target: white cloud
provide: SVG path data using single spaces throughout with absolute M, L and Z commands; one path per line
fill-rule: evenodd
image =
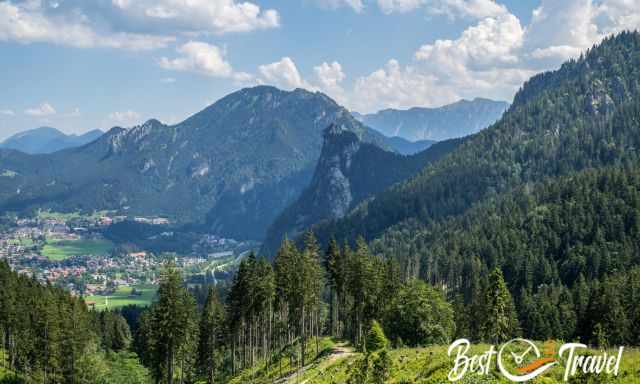
M 356 80 L 354 89 L 348 96 L 348 105 L 362 112 L 367 112 L 388 106 L 407 107 L 418 105 L 435 106 L 459 99 L 480 96 L 509 100 L 526 79 L 541 71 L 557 68 L 567 58 L 576 57 L 608 34 L 626 29 L 640 28 L 640 0 L 542 0 L 540 5 L 533 13 L 531 22 L 523 27 L 518 18 L 501 5 L 489 0 L 444 0 L 438 1 L 406 0 L 380 0 L 379 3 L 391 12 L 407 11 L 425 5 L 430 7 L 430 12 L 475 17 L 479 20 L 464 30 L 457 38 L 436 40 L 423 45 L 415 52 L 415 62 L 403 65 L 393 59 L 386 66 Z
M 141 114 L 137 112 L 130 110 L 124 111 L 118 111 L 111 113 L 108 117 L 109 120 L 118 124 L 126 126 L 131 126 L 136 124 L 140 122 L 141 118 Z
M 31 1 L 18 5 L 8 2 L 0 2 L 0 41 L 15 41 L 23 43 L 45 42 L 84 48 L 96 47 L 96 46 L 134 50 L 149 50 L 163 47 L 176 39 L 169 36 L 157 36 L 146 34 L 119 32 L 104 34 L 97 33 L 85 18 L 78 17 L 74 20 L 68 19 L 57 19 L 46 15 L 42 6 L 39 1 Z
M 335 61 L 330 64 L 324 61 L 321 65 L 314 67 L 314 71 L 321 85 L 327 88 L 332 88 L 339 87 L 339 85 L 346 77 L 343 71 L 340 63 Z
M 349 108 L 363 112 L 367 112 L 384 108 L 400 108 L 419 105 L 430 105 L 435 103 L 455 101 L 456 96 L 449 89 L 438 89 L 436 93 L 438 79 L 434 76 L 427 73 L 422 73 L 415 68 L 411 67 L 402 68 L 397 60 L 392 59 L 388 61 L 385 67 L 377 70 L 368 75 L 357 79 L 351 96 Z
M 507 14 L 508 10 L 504 5 L 500 4 L 493 0 L 440 0 L 438 1 L 431 1 L 430 4 L 429 12 L 433 14 L 445 14 L 452 18 L 463 17 L 469 17 L 479 19 L 487 17 L 495 17 Z
M 13 110 L 9 109 L 3 109 L 5 110 L 0 110 L 0 115 L 10 116 L 14 116 L 15 114 Z
M 464 72 L 470 67 L 484 67 L 496 65 L 517 63 L 519 59 L 515 52 L 523 43 L 524 30 L 521 26 L 518 18 L 510 14 L 506 14 L 495 17 L 488 17 L 482 20 L 478 24 L 467 28 L 457 40 L 438 40 L 432 44 L 426 44 L 419 48 L 415 55 L 417 59 L 425 62 L 434 70 L 441 69 L 445 71 Z
M 364 9 L 364 5 L 363 0 L 316 0 L 317 3 L 322 7 L 331 9 L 335 9 L 343 7 L 348 7 L 352 9 L 358 13 L 362 12 Z
M 493 0 L 377 0 L 377 4 L 381 11 L 386 14 L 397 13 L 406 13 L 421 8 L 426 8 L 427 12 L 434 14 L 445 14 L 452 18 L 463 17 L 481 18 L 488 17 L 493 17 L 507 12 L 506 8 L 502 5 L 497 3 Z
M 177 35 L 223 34 L 233 32 L 245 32 L 262 29 L 279 27 L 279 14 L 273 9 L 262 10 L 257 4 L 249 2 L 237 2 L 233 0 L 191 0 L 187 1 L 175 0 L 109 0 L 52 2 L 41 0 L 0 0 L 0 41 L 15 41 L 23 43 L 45 42 L 82 48 L 105 47 L 134 50 L 150 50 L 165 47 L 176 40 Z
M 176 51 L 182 56 L 172 59 L 164 57 L 159 60 L 159 65 L 163 68 L 169 70 L 194 72 L 213 77 L 226 78 L 231 78 L 240 81 L 246 81 L 252 77 L 248 73 L 235 72 L 229 62 L 225 60 L 225 52 L 216 46 L 201 42 L 191 41 L 179 47 Z
M 259 71 L 262 76 L 258 81 L 262 83 L 270 84 L 276 86 L 286 89 L 299 88 L 312 88 L 301 76 L 293 60 L 289 57 L 283 57 L 280 61 L 269 64 L 259 66 Z
M 56 114 L 56 109 L 47 102 L 45 102 L 40 105 L 36 107 L 26 109 L 24 112 L 26 115 L 38 117 L 50 116 L 51 115 Z
M 332 96 L 339 103 L 344 103 L 347 101 L 344 89 L 341 84 L 346 77 L 341 65 L 338 61 L 334 61 L 331 63 L 323 62 L 323 63 L 313 68 L 315 73 L 317 83 L 320 90 Z
M 231 32 L 246 32 L 261 29 L 265 29 L 278 27 L 280 22 L 278 12 L 271 9 L 263 10 L 256 4 L 249 2 L 237 2 L 233 0 L 191 0 L 187 1 L 173 0 L 113 0 L 114 5 L 126 13 L 132 18 L 140 20 L 147 24 L 172 28 L 179 31 L 197 33 L 214 33 L 219 34 Z
M 406 12 L 411 11 L 420 7 L 428 1 L 426 0 L 378 0 L 378 5 L 381 10 L 385 13 L 389 14 L 395 12 Z

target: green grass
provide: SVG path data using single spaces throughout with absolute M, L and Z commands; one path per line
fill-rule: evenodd
M 42 255 L 53 261 L 59 261 L 73 256 L 86 255 L 106 255 L 112 250 L 114 246 L 112 242 L 102 239 L 83 239 L 79 240 L 47 240 L 47 241 L 42 250 Z
M 33 240 L 31 238 L 27 237 L 21 237 L 19 238 L 9 239 L 7 244 L 15 245 L 19 245 L 27 247 L 33 246 L 34 244 Z
M 91 214 L 84 214 L 78 211 L 74 212 L 59 212 L 47 210 L 38 210 L 37 217 L 42 220 L 49 220 L 47 219 L 66 221 L 74 219 L 78 219 L 82 218 L 93 219 L 113 213 L 113 211 L 101 210 L 103 211 L 95 211 Z
M 149 284 L 145 285 L 135 285 L 131 287 L 125 286 L 120 286 L 113 294 L 108 296 L 104 295 L 89 296 L 85 298 L 85 301 L 92 301 L 96 302 L 95 308 L 98 310 L 112 309 L 128 305 L 149 306 L 154 299 L 157 291 L 157 286 Z M 142 295 L 137 296 L 132 296 L 131 293 L 134 287 Z
M 450 383 L 447 376 L 453 365 L 453 357 L 447 356 L 448 346 L 433 346 L 425 348 L 405 348 L 391 349 L 389 353 L 392 361 L 391 378 L 384 383 L 393 384 L 425 384 Z M 306 369 L 298 376 L 292 375 L 282 383 L 326 384 L 346 383 L 356 362 L 364 357 L 362 353 L 356 353 L 340 357 L 322 354 L 318 359 L 312 359 Z M 587 377 L 576 376 L 570 379 L 567 383 L 619 383 L 640 384 L 640 351 L 636 348 L 625 348 L 618 377 L 609 377 L 602 375 Z M 494 358 L 490 375 L 484 376 L 469 374 L 456 383 L 511 383 L 498 373 Z M 263 364 L 254 371 L 253 383 L 270 383 L 281 377 L 275 363 L 267 370 Z M 553 368 L 542 375 L 529 382 L 534 384 L 563 383 L 564 365 Z M 247 370 L 234 378 L 231 382 L 236 383 L 248 382 L 251 378 L 252 371 Z M 470 354 L 480 354 L 488 349 L 488 345 L 474 345 Z M 288 367 L 288 358 L 283 358 L 283 363 L 286 367 L 285 373 L 294 370 Z M 600 355 L 601 351 L 590 350 L 589 353 Z M 609 350 L 613 353 L 618 351 Z
M 14 171 L 10 170 L 4 170 L 1 174 L 0 172 L 0 177 L 5 177 L 12 178 L 18 175 L 19 174 Z
M 274 355 L 271 362 L 268 366 L 263 362 L 259 364 L 253 369 L 247 369 L 229 380 L 229 384 L 239 384 L 251 382 L 254 384 L 266 384 L 271 383 L 283 377 L 289 377 L 295 382 L 297 366 L 298 362 L 294 361 L 293 367 L 290 364 L 290 355 L 298 357 L 300 348 L 298 344 L 286 348 L 281 354 Z M 309 338 L 305 351 L 305 361 L 313 367 L 317 364 L 323 362 L 322 357 L 328 355 L 336 344 L 333 339 L 327 337 L 323 337 L 318 340 L 319 353 L 316 353 L 316 345 L 315 338 Z M 305 377 L 302 372 L 298 378 Z

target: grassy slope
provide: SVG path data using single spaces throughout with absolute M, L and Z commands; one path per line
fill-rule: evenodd
M 288 358 L 282 358 L 284 375 L 279 375 L 278 364 L 272 364 L 271 368 L 259 367 L 254 374 L 253 383 L 291 383 L 322 384 L 345 383 L 350 375 L 350 370 L 356 361 L 364 356 L 360 353 L 334 353 L 341 345 L 329 339 L 322 339 L 322 343 L 325 347 L 324 351 L 297 375 L 287 374 L 292 371 L 288 364 Z M 447 346 L 433 346 L 425 348 L 403 348 L 390 350 L 390 355 L 393 362 L 391 378 L 387 383 L 393 384 L 408 383 L 449 383 L 447 376 L 453 365 L 453 357 L 447 357 Z M 640 349 L 625 348 L 618 378 L 610 378 L 604 375 L 588 378 L 575 377 L 568 382 L 573 383 L 640 383 Z M 491 373 L 487 376 L 468 374 L 458 383 L 510 383 L 501 376 L 496 368 L 494 359 Z M 530 383 L 563 383 L 564 365 L 552 369 Z M 251 372 L 245 371 L 233 379 L 230 383 L 240 383 L 251 382 Z M 486 352 L 489 345 L 475 345 L 470 354 Z M 598 355 L 600 351 L 589 351 Z M 613 350 L 608 353 L 618 352 Z

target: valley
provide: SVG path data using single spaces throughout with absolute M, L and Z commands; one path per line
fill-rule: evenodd
M 20 218 L 10 215 L 3 217 L 0 229 L 0 257 L 9 263 L 12 269 L 23 275 L 29 276 L 42 283 L 61 287 L 74 295 L 87 297 L 86 301 L 97 308 L 106 307 L 111 308 L 131 304 L 148 306 L 154 299 L 160 269 L 167 260 L 175 260 L 184 271 L 187 281 L 203 283 L 225 280 L 248 251 L 257 249 L 260 243 L 242 242 L 206 234 L 197 235 L 197 241 L 184 253 L 156 251 L 147 250 L 131 242 L 114 242 L 106 238 L 110 226 L 118 223 L 151 226 L 161 229 L 160 237 L 169 236 L 170 229 L 165 219 L 137 217 L 114 216 L 107 212 L 98 212 L 88 216 L 78 213 L 65 214 L 41 210 L 34 218 Z M 156 244 L 153 240 L 142 238 L 137 241 L 145 245 L 144 239 Z M 128 294 L 132 289 L 146 294 Z M 103 304 L 110 299 L 109 305 Z

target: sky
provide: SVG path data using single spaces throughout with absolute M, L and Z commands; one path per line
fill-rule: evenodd
M 352 111 L 367 113 L 386 108 L 437 107 L 465 98 L 481 97 L 510 101 L 527 78 L 542 71 L 554 69 L 614 32 L 640 28 L 640 0 L 225 0 L 0 0 L 0 140 L 22 130 L 49 125 L 71 134 L 116 126 L 131 127 L 153 117 L 173 125 L 235 90 L 260 84 L 274 85 L 284 89 L 304 88 L 325 93 Z

